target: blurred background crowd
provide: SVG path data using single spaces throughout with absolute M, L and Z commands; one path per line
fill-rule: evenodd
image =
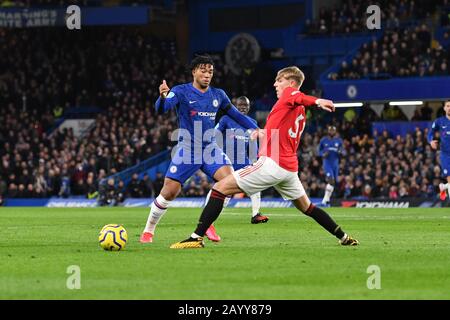
M 156 115 L 153 106 L 158 94 L 158 87 L 163 78 L 171 86 L 192 80 L 184 65 L 179 61 L 175 40 L 157 38 L 142 32 L 137 28 L 106 28 L 98 27 L 68 34 L 60 28 L 0 29 L 0 188 L 0 198 L 34 198 L 79 196 L 98 199 L 108 205 L 111 196 L 119 202 L 127 198 L 153 197 L 158 194 L 162 186 L 165 172 L 160 172 L 154 177 L 134 175 L 128 184 L 110 178 L 115 174 L 173 147 L 170 135 L 178 126 L 176 114 Z M 437 154 L 426 142 L 427 130 L 418 130 L 405 136 L 390 136 L 388 132 L 373 132 L 369 124 L 375 121 L 408 120 L 398 109 L 389 107 L 380 116 L 370 110 L 362 112 L 354 110 L 352 117 L 328 118 L 309 111 L 308 126 L 299 149 L 301 179 L 311 197 L 322 197 L 325 185 L 324 172 L 316 149 L 320 140 L 326 133 L 326 126 L 333 122 L 344 142 L 344 155 L 340 163 L 340 176 L 334 196 L 341 198 L 365 197 L 372 198 L 434 197 L 440 174 Z M 332 80 L 370 78 L 448 76 L 449 42 L 439 43 L 432 39 L 428 23 L 408 25 L 409 19 L 430 19 L 439 12 L 437 8 L 449 5 L 447 0 L 414 1 L 404 0 L 395 2 L 380 0 L 379 4 L 390 9 L 383 11 L 383 17 L 387 22 L 382 36 L 362 45 L 350 62 L 343 61 L 338 70 L 327 75 Z M 222 56 L 214 55 L 217 64 L 213 84 L 225 90 L 231 98 L 248 95 L 256 107 L 262 101 L 269 106 L 275 101 L 272 87 L 274 72 L 263 63 L 250 73 L 233 74 Z M 344 0 L 342 6 L 320 10 L 317 19 L 305 22 L 305 34 L 312 36 L 368 32 L 364 20 L 359 20 L 370 1 Z M 95 116 L 95 126 L 78 138 L 71 129 L 56 129 L 58 122 L 69 110 L 95 105 L 102 111 Z M 204 197 L 211 187 L 211 181 L 200 171 L 183 185 L 182 197 Z M 55 0 L 34 1 L 0 1 L 2 7 L 19 7 L 61 5 L 65 2 Z M 411 120 L 432 120 L 432 110 L 425 104 Z M 95 5 L 96 0 L 81 0 L 72 3 Z M 449 25 L 448 14 L 440 18 L 442 26 Z M 274 190 L 267 190 L 264 196 L 278 196 Z M 144 1 L 126 1 L 122 4 L 142 4 Z M 108 182 L 100 187 L 102 179 Z M 450 37 L 446 31 L 444 39 Z

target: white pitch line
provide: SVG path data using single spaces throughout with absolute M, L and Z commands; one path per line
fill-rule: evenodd
M 433 217 L 427 216 L 409 216 L 405 215 L 397 216 L 367 216 L 359 215 L 355 216 L 351 215 L 347 215 L 335 214 L 336 217 L 341 218 L 346 218 L 356 220 L 374 219 L 375 220 L 407 220 L 411 219 L 430 220 L 441 219 L 445 220 L 449 220 L 450 216 Z M 302 213 L 296 214 L 275 213 L 270 215 L 270 217 L 298 217 L 307 218 Z M 248 213 L 237 212 L 231 211 L 227 211 L 222 214 L 226 215 L 245 216 L 250 214 Z

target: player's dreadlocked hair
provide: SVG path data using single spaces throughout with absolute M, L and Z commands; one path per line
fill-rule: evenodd
M 208 55 L 207 54 L 203 55 L 196 55 L 194 59 L 192 60 L 190 65 L 189 67 L 191 71 L 195 69 L 199 66 L 208 64 L 214 66 L 214 62 L 212 58 Z

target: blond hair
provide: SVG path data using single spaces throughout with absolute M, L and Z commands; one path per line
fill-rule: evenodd
M 294 66 L 290 66 L 282 69 L 278 71 L 276 79 L 277 80 L 283 77 L 288 80 L 293 80 L 300 86 L 301 86 L 305 78 L 304 74 L 298 67 Z

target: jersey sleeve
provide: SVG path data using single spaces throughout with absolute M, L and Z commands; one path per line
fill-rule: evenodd
M 316 105 L 316 100 L 319 98 L 312 96 L 306 95 L 295 88 L 289 87 L 284 90 L 284 91 L 282 95 L 282 98 L 286 104 L 289 108 L 294 108 L 300 105 L 307 106 L 311 106 Z
M 439 118 L 437 119 L 435 119 L 432 124 L 431 129 L 428 133 L 427 139 L 429 144 L 431 141 L 435 139 L 434 138 L 435 133 L 439 131 L 440 127 Z
M 182 92 L 181 88 L 178 86 L 174 86 L 169 92 L 165 98 L 158 97 L 157 101 L 155 103 L 155 109 L 159 115 L 165 113 L 179 104 L 181 100 Z
M 225 132 L 227 126 L 226 124 L 228 120 L 228 116 L 222 116 L 220 120 L 215 127 L 215 129 L 223 133 Z
M 220 109 L 222 109 L 226 107 L 227 105 L 232 104 L 231 101 L 228 96 L 225 92 L 225 91 L 221 89 L 217 89 L 218 92 L 220 96 Z

